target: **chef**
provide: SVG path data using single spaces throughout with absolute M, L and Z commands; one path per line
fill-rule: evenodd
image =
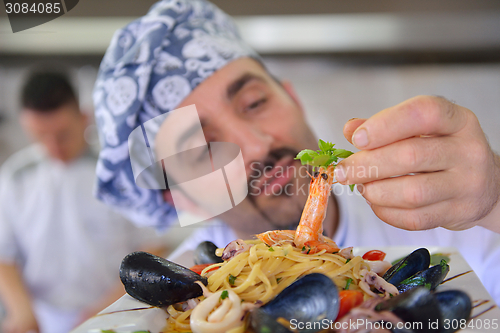
M 233 142 L 241 148 L 250 189 L 247 197 L 235 207 L 220 214 L 216 221 L 195 232 L 170 258 L 190 265 L 189 253 L 201 240 L 210 240 L 220 247 L 237 238 L 251 238 L 254 234 L 274 229 L 291 229 L 297 226 L 307 195 L 301 188 L 310 180 L 293 171 L 277 175 L 278 168 L 300 168 L 293 158 L 303 148 L 317 149 L 317 139 L 305 120 L 304 111 L 291 83 L 278 81 L 267 70 L 260 57 L 241 40 L 231 19 L 211 3 L 199 0 L 159 1 L 147 15 L 131 23 L 116 33 L 101 65 L 94 95 L 96 114 L 103 146 L 98 167 L 98 198 L 122 211 L 139 224 L 165 228 L 176 221 L 176 212 L 193 210 L 200 206 L 188 191 L 184 191 L 186 200 L 174 200 L 170 188 L 139 185 L 128 149 L 132 131 L 141 127 L 148 141 L 147 148 L 190 141 L 194 131 L 174 131 L 176 136 L 167 142 L 163 138 L 168 137 L 173 126 L 148 126 L 148 121 L 162 118 L 166 124 L 173 110 L 195 105 L 206 142 Z M 352 119 L 344 125 L 344 136 L 361 151 L 341 162 L 336 169 L 336 180 L 343 184 L 357 184 L 362 196 L 350 196 L 347 191 L 335 194 L 330 201 L 323 231 L 341 246 L 453 246 L 458 248 L 495 298 L 500 302 L 500 287 L 494 278 L 500 273 L 500 208 L 498 202 L 500 194 L 500 158 L 491 149 L 473 112 L 441 97 L 417 96 L 365 119 Z M 373 173 L 349 172 L 369 168 L 379 170 Z M 288 191 L 264 191 L 287 185 Z M 199 164 L 194 162 L 185 164 L 186 171 Z M 166 168 L 167 178 L 177 178 Z M 211 187 L 197 189 L 210 193 Z

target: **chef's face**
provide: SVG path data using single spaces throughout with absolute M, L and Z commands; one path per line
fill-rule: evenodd
M 178 108 L 195 104 L 200 118 L 206 142 L 231 142 L 237 144 L 241 149 L 249 185 L 249 194 L 240 204 L 219 216 L 223 220 L 241 233 L 252 234 L 274 229 L 295 228 L 299 220 L 307 196 L 309 179 L 306 172 L 294 158 L 299 151 L 306 148 L 314 148 L 316 140 L 305 120 L 303 111 L 290 84 L 276 82 L 258 62 L 249 58 L 242 58 L 228 64 L 200 84 L 182 103 Z M 189 141 L 189 136 L 179 133 L 185 140 Z M 201 191 L 211 191 L 207 188 Z
M 44 112 L 28 109 L 24 109 L 21 115 L 21 123 L 26 132 L 31 136 L 33 140 L 41 144 L 45 149 L 48 155 L 53 158 L 66 163 L 71 161 L 80 155 L 86 146 L 84 138 L 84 132 L 87 124 L 86 117 L 80 111 L 76 103 L 68 103 L 48 112 Z

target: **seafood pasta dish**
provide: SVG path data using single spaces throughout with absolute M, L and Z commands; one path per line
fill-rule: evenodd
M 370 251 L 361 256 L 354 256 L 351 248 L 340 249 L 333 241 L 323 235 L 323 222 L 334 176 L 333 172 L 338 159 L 348 157 L 352 152 L 333 148 L 333 144 L 319 140 L 319 151 L 305 150 L 296 157 L 312 167 L 309 195 L 297 229 L 269 231 L 258 235 L 252 240 L 235 240 L 222 249 L 209 242 L 201 243 L 195 251 L 195 266 L 189 269 L 144 252 L 134 252 L 125 257 L 120 268 L 120 276 L 128 294 L 151 305 L 163 307 L 168 314 L 165 332 L 219 333 L 224 332 L 317 332 L 327 329 L 337 332 L 370 332 L 361 327 L 359 331 L 343 323 L 359 320 L 376 323 L 385 322 L 395 326 L 399 323 L 434 320 L 441 325 L 431 332 L 451 332 L 441 327 L 444 320 L 470 318 L 471 302 L 465 293 L 454 290 L 436 293 L 432 291 L 443 281 L 450 268 L 444 259 L 438 264 L 430 267 L 430 253 L 425 249 L 419 249 L 392 265 L 384 260 L 385 254 L 377 250 Z M 399 332 L 414 332 L 410 329 Z M 392 332 L 383 329 L 378 332 Z
M 207 300 L 213 299 L 215 304 L 223 297 L 220 308 L 226 303 L 228 308 L 240 308 L 234 315 L 234 322 L 213 320 L 217 314 L 212 303 L 203 301 L 195 305 L 195 308 L 179 312 L 173 304 L 166 309 L 170 315 L 168 328 L 173 331 L 218 332 L 244 332 L 244 326 L 240 319 L 245 316 L 244 312 L 267 303 L 301 277 L 307 274 L 318 273 L 324 274 L 334 282 L 329 287 L 341 286 L 340 290 L 351 290 L 352 297 L 359 302 L 372 296 L 376 296 L 370 289 L 370 285 L 374 285 L 370 279 L 371 273 L 376 277 L 379 289 L 386 293 L 394 295 L 398 294 L 397 288 L 388 283 L 375 273 L 371 268 L 386 270 L 390 265 L 386 266 L 387 262 L 368 262 L 358 256 L 350 259 L 351 249 L 346 250 L 347 259 L 341 255 L 322 252 L 313 255 L 304 253 L 299 249 L 290 244 L 271 247 L 259 240 L 249 241 L 239 240 L 229 244 L 222 255 L 231 254 L 227 249 L 235 247 L 237 252 L 242 251 L 223 263 L 209 265 L 202 270 L 201 276 L 207 277 L 207 287 L 204 291 L 204 295 L 208 296 Z M 230 330 L 231 326 L 236 326 L 235 330 Z M 228 297 L 221 296 L 226 292 Z M 198 316 L 201 311 L 202 315 Z

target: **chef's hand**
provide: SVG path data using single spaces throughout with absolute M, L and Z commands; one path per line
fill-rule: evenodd
M 19 310 L 8 313 L 2 324 L 2 332 L 7 333 L 38 333 L 39 331 L 38 325 L 35 317 L 31 309 L 19 309 Z
M 418 96 L 393 107 L 384 110 L 367 119 L 353 119 L 344 126 L 344 136 L 361 151 L 342 161 L 336 169 L 336 179 L 343 184 L 364 184 L 357 187 L 370 205 L 375 214 L 382 220 L 394 226 L 409 230 L 423 230 L 441 226 L 453 230 L 461 230 L 473 227 L 478 224 L 500 233 L 500 208 L 498 203 L 500 194 L 500 158 L 493 153 L 475 115 L 469 110 L 440 97 Z

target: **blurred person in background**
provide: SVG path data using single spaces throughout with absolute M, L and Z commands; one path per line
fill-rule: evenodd
M 153 253 L 162 254 L 163 245 L 152 230 L 137 228 L 94 198 L 92 194 L 95 177 L 96 158 L 87 145 L 83 135 L 88 123 L 87 116 L 80 111 L 77 97 L 66 76 L 57 72 L 36 72 L 29 77 L 22 91 L 22 108 L 20 119 L 23 127 L 36 143 L 13 155 L 2 167 L 0 173 L 0 297 L 5 306 L 7 314 L 2 323 L 3 333 L 66 333 L 73 327 L 101 310 L 124 294 L 124 290 L 119 279 L 118 270 L 122 257 L 139 248 Z
M 102 62 L 94 92 L 96 118 L 103 144 L 98 171 L 98 197 L 141 225 L 169 226 L 177 220 L 172 198 L 164 186 L 146 190 L 138 185 L 130 163 L 131 158 L 125 148 L 132 132 L 141 125 L 150 147 L 162 145 L 199 147 L 200 142 L 233 142 L 241 148 L 249 183 L 255 180 L 258 186 L 249 189 L 249 195 L 239 204 L 217 217 L 222 223 L 211 224 L 196 231 L 170 257 L 189 266 L 193 264 L 188 255 L 201 241 L 209 240 L 221 247 L 238 238 L 247 239 L 268 230 L 296 228 L 306 201 L 309 178 L 278 170 L 300 168 L 300 162 L 292 160 L 301 149 L 317 149 L 317 139 L 305 120 L 305 112 L 290 82 L 277 81 L 267 70 L 261 59 L 240 37 L 232 20 L 211 3 L 200 0 L 164 0 L 155 4 L 146 16 L 136 20 L 116 33 Z M 379 247 L 384 246 L 457 247 L 496 300 L 500 302 L 500 286 L 496 278 L 500 272 L 500 157 L 492 151 L 474 113 L 443 98 L 431 96 L 418 96 L 375 114 L 369 119 L 352 119 L 344 126 L 344 136 L 361 151 L 340 162 L 336 170 L 336 180 L 343 184 L 364 184 L 363 195 L 350 195 L 346 188 L 341 195 L 332 195 L 323 226 L 325 235 L 332 238 L 340 248 L 351 246 Z M 164 131 L 169 116 L 159 125 L 151 121 L 174 110 L 195 104 L 205 140 L 191 140 L 196 135 L 191 128 L 172 137 Z M 194 170 L 199 162 L 187 162 L 183 171 Z M 290 185 L 289 191 L 264 191 Z M 176 209 L 190 210 L 188 203 L 182 208 L 176 200 Z M 212 193 L 213 189 L 208 187 L 196 190 Z M 260 171 L 257 177 L 252 177 L 254 171 Z M 177 127 L 185 127 L 179 120 Z M 199 158 L 208 159 L 208 153 Z

